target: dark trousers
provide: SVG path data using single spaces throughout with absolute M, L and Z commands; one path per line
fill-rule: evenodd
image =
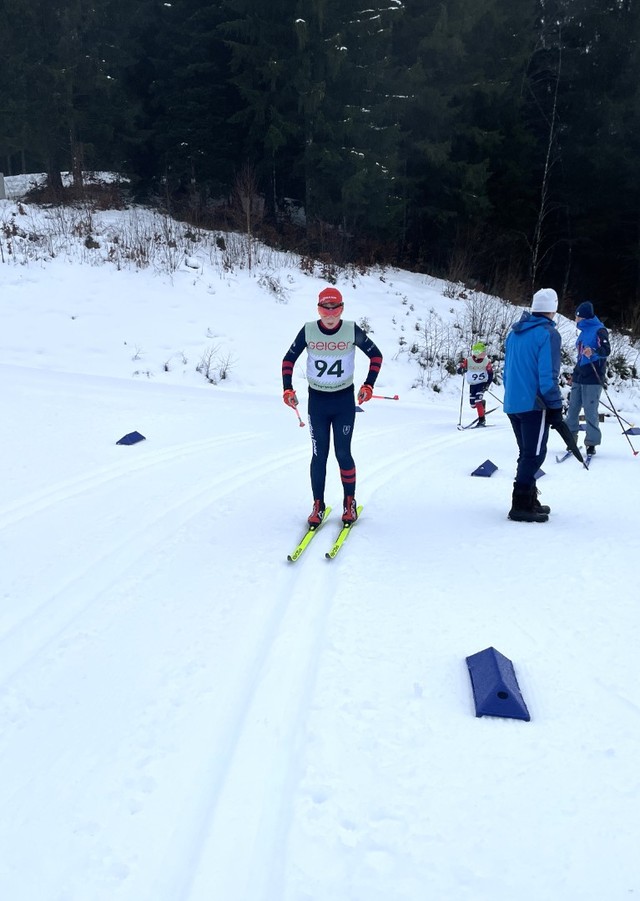
M 334 449 L 340 472 L 340 476 L 345 496 L 355 494 L 356 476 L 355 464 L 351 452 L 351 443 L 355 419 L 355 402 L 354 387 L 350 387 L 336 392 L 323 392 L 309 389 L 308 406 L 308 419 L 313 452 L 310 468 L 312 490 L 314 499 L 324 500 L 327 461 L 329 457 L 331 434 L 333 434 Z
M 475 384 L 470 386 L 469 401 L 471 407 L 476 407 L 476 405 L 484 400 L 484 391 L 486 387 L 485 384 Z
M 546 458 L 549 427 L 546 418 L 546 411 L 533 410 L 521 413 L 509 413 L 508 415 L 517 441 L 519 453 L 518 457 L 515 482 L 520 485 L 529 487 L 535 484 L 535 475 Z

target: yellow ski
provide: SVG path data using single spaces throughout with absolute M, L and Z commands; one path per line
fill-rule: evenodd
M 310 526 L 307 530 L 302 539 L 292 553 L 287 556 L 288 562 L 295 562 L 303 553 L 315 535 L 326 521 L 328 518 L 332 508 L 327 506 L 324 512 L 324 516 L 321 523 L 317 526 Z
M 327 559 L 334 559 L 342 547 L 355 523 L 348 523 L 344 524 L 333 546 L 325 555 Z M 357 509 L 358 519 L 363 511 L 363 506 L 358 506 Z

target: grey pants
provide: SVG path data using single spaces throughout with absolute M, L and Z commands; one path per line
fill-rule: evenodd
M 571 389 L 568 409 L 565 421 L 571 432 L 577 434 L 579 430 L 579 415 L 582 408 L 584 410 L 586 425 L 585 446 L 596 446 L 601 444 L 602 437 L 599 424 L 598 411 L 599 402 L 602 390 L 602 386 L 598 384 L 574 384 Z

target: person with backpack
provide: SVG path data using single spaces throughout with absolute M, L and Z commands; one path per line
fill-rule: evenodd
M 518 322 L 512 326 L 506 340 L 503 376 L 504 388 L 504 410 L 510 421 L 518 446 L 517 468 L 512 495 L 512 505 L 508 515 L 511 520 L 525 522 L 547 522 L 550 508 L 539 503 L 536 475 L 546 457 L 549 426 L 563 425 L 562 396 L 559 386 L 559 377 L 561 361 L 561 339 L 553 321 L 558 307 L 558 298 L 554 289 L 546 288 L 536 292 L 533 297 L 530 311 L 525 311 Z
M 573 371 L 569 401 L 565 422 L 577 441 L 579 429 L 579 414 L 584 409 L 586 427 L 585 446 L 587 454 L 592 457 L 596 452 L 596 447 L 601 444 L 602 437 L 599 421 L 598 408 L 606 376 L 607 359 L 611 352 L 608 330 L 595 314 L 593 304 L 586 300 L 578 306 L 575 312 L 576 323 L 579 334 L 576 341 L 577 361 Z
M 318 299 L 318 319 L 305 323 L 282 360 L 283 401 L 287 405 L 294 408 L 299 404 L 292 382 L 294 365 L 303 352 L 307 351 L 306 370 L 308 386 L 308 417 L 312 448 L 310 472 L 313 501 L 313 509 L 307 520 L 310 526 L 319 526 L 324 518 L 326 470 L 332 434 L 344 495 L 342 521 L 350 524 L 357 520 L 356 487 L 356 467 L 351 452 L 351 444 L 355 419 L 354 367 L 356 347 L 364 352 L 369 359 L 369 371 L 357 395 L 358 404 L 362 404 L 371 400 L 374 385 L 382 364 L 382 355 L 378 347 L 355 322 L 341 319 L 344 304 L 341 292 L 332 285 L 320 291 Z
M 457 369 L 457 374 L 464 376 L 466 381 L 469 385 L 469 403 L 476 411 L 478 418 L 477 427 L 482 427 L 486 425 L 484 393 L 493 381 L 493 372 L 491 360 L 487 357 L 485 343 L 477 342 L 472 346 L 470 355 L 462 360 Z

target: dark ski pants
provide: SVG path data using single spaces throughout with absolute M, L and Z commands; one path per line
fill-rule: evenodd
M 546 458 L 549 427 L 546 418 L 546 411 L 533 410 L 520 413 L 509 413 L 508 415 L 517 441 L 519 453 L 518 457 L 515 481 L 520 485 L 530 487 L 535 484 L 535 475 Z
M 478 403 L 482 403 L 484 400 L 484 393 L 486 386 L 485 384 L 475 384 L 470 386 L 469 401 L 471 407 L 475 408 Z
M 352 386 L 335 392 L 325 392 L 309 389 L 308 408 L 308 419 L 313 451 L 310 470 L 313 498 L 324 501 L 327 463 L 330 449 L 331 432 L 333 434 L 334 449 L 339 468 L 345 497 L 355 495 L 356 475 L 355 463 L 351 454 L 351 443 L 355 419 L 355 401 L 354 388 Z

